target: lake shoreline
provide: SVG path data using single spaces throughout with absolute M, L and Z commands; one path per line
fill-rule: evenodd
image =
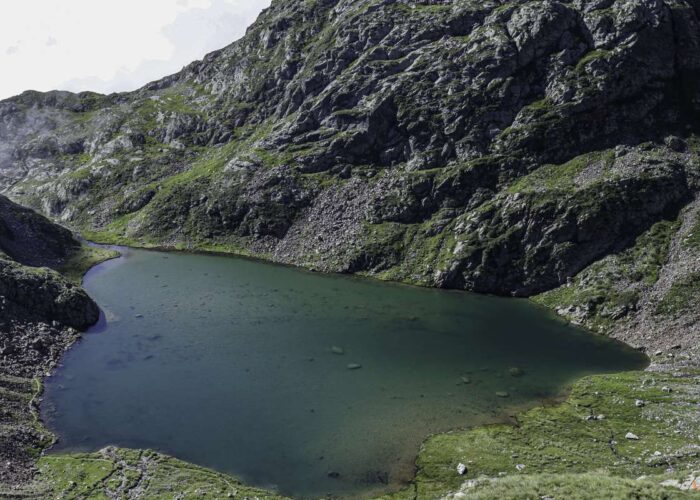
M 110 238 L 102 240 L 100 232 L 90 232 L 88 242 L 101 246 L 180 254 L 208 255 L 243 259 L 297 270 L 313 274 L 338 276 L 348 279 L 369 279 L 377 282 L 452 293 L 466 293 L 489 297 L 495 297 L 527 301 L 563 323 L 569 324 L 586 331 L 591 335 L 606 337 L 646 354 L 650 360 L 650 364 L 658 363 L 664 365 L 663 356 L 672 355 L 671 357 L 685 359 L 691 364 L 700 364 L 700 333 L 691 332 L 684 334 L 677 333 L 685 330 L 682 324 L 672 324 L 673 336 L 683 338 L 686 348 L 679 348 L 677 344 L 670 345 L 655 336 L 643 335 L 632 325 L 627 325 L 607 331 L 597 331 L 586 322 L 553 306 L 534 299 L 540 296 L 524 297 L 506 294 L 483 293 L 457 288 L 444 288 L 408 279 L 396 279 L 390 275 L 362 272 L 346 272 L 328 271 L 304 264 L 284 262 L 270 257 L 263 253 L 254 253 L 238 247 L 221 245 L 224 249 L 212 250 L 205 245 L 191 244 L 185 248 L 182 243 L 162 244 L 152 244 L 134 240 L 123 241 Z M 695 344 L 698 348 L 689 348 Z M 660 359 L 659 350 L 663 355 Z
M 697 360 L 689 359 L 683 362 L 670 364 L 658 361 L 658 355 L 650 359 L 650 362 L 646 369 L 639 373 L 648 373 L 679 374 L 692 373 L 698 366 Z M 247 257 L 227 252 L 193 251 L 164 247 L 166 248 L 144 248 L 144 250 L 149 250 L 165 252 L 186 253 L 193 253 L 209 255 L 216 255 L 240 258 L 249 258 L 253 260 L 269 263 L 267 260 L 254 257 Z M 41 400 L 41 394 L 42 388 L 41 379 L 37 379 L 37 383 L 33 386 L 37 389 L 31 396 L 30 403 L 30 414 L 35 415 L 39 404 Z M 421 456 L 427 443 L 443 435 L 451 435 L 473 431 L 475 429 L 455 429 L 446 433 L 441 433 L 432 436 L 428 436 L 424 441 L 417 459 L 417 464 L 421 464 Z M 567 393 L 546 405 L 533 407 L 533 409 L 539 408 L 546 409 L 556 408 L 566 404 L 571 394 Z M 21 485 L 16 485 L 19 489 L 16 491 L 37 491 L 44 487 L 41 483 L 40 477 L 38 483 L 35 481 L 33 483 Z M 85 460 L 95 460 L 95 456 L 99 454 L 105 455 L 105 450 L 91 454 L 82 454 Z M 527 413 L 533 410 L 520 409 L 515 416 L 516 422 L 518 417 L 522 413 Z M 417 486 L 415 480 L 403 493 L 412 490 Z M 67 351 L 81 336 L 77 336 L 66 348 Z M 423 466 L 417 465 L 416 481 L 418 478 L 421 470 Z M 85 273 L 103 263 L 102 261 L 90 267 Z M 489 428 L 497 427 L 503 424 L 494 424 L 485 426 Z M 49 370 L 53 371 L 57 364 L 53 364 Z M 50 446 L 44 448 L 42 454 L 50 449 Z M 121 246 L 126 249 L 141 247 Z M 279 264 L 286 267 L 292 267 L 296 268 L 299 266 L 289 266 L 285 264 Z M 257 490 L 254 488 L 251 490 L 265 493 L 261 490 Z M 66 455 L 65 459 L 71 459 L 70 455 Z M 114 256 L 109 259 L 118 258 L 121 256 Z M 413 284 L 407 283 L 400 283 L 411 286 Z M 0 487 L 0 493 L 4 492 L 1 486 Z M 111 448 L 119 453 L 119 449 Z M 599 335 L 593 332 L 588 332 L 594 335 Z M 156 453 L 157 456 L 167 457 Z M 129 453 L 126 449 L 123 453 Z M 198 468 L 205 471 L 208 469 Z M 46 372 L 45 377 L 50 373 Z M 57 455 L 50 455 L 55 458 Z M 49 463 L 53 458 L 48 459 Z M 233 477 L 231 481 L 236 481 Z M 365 278 L 363 275 L 359 278 Z M 317 271 L 309 271 L 314 273 Z M 229 477 L 224 474 L 222 476 Z
M 375 433 L 377 425 L 369 422 L 387 413 L 387 422 L 394 419 L 405 432 L 400 436 L 390 429 L 383 429 L 381 433 L 390 445 L 380 448 L 402 450 L 400 463 L 389 456 L 383 459 L 388 477 L 394 482 L 413 476 L 402 472 L 412 468 L 422 439 L 434 433 L 467 428 L 476 424 L 502 421 L 504 417 L 541 404 L 541 397 L 566 395 L 559 387 L 580 373 L 607 372 L 646 365 L 646 357 L 607 341 L 596 341 L 589 334 L 553 321 L 527 302 L 430 290 L 358 278 L 348 281 L 342 276 L 320 275 L 243 259 L 143 251 L 134 248 L 120 264 L 113 261 L 91 271 L 85 281 L 86 290 L 119 321 L 101 334 L 86 338 L 87 345 L 81 344 L 77 354 L 71 353 L 64 369 L 47 384 L 49 406 L 57 417 L 48 420 L 52 430 L 62 436 L 63 444 L 58 450 L 95 450 L 110 444 L 136 448 L 145 446 L 225 472 L 237 473 L 254 484 L 279 483 L 283 492 L 325 491 L 299 486 L 286 488 L 282 478 L 259 476 L 220 461 L 207 462 L 206 455 L 195 454 L 159 437 L 163 426 L 137 433 L 120 428 L 120 422 L 131 421 L 132 417 L 115 407 L 115 418 L 109 410 L 114 392 L 128 394 L 128 389 L 120 390 L 120 385 L 139 384 L 126 372 L 104 390 L 100 384 L 78 382 L 91 379 L 93 373 L 96 380 L 112 380 L 112 368 L 106 368 L 113 358 L 135 357 L 129 366 L 147 380 L 158 380 L 168 365 L 160 365 L 179 347 L 166 339 L 178 337 L 167 325 L 162 332 L 158 324 L 166 318 L 196 334 L 188 342 L 211 344 L 219 352 L 231 341 L 216 332 L 221 317 L 226 332 L 233 319 L 239 335 L 247 330 L 252 337 L 240 344 L 222 360 L 210 358 L 206 366 L 221 366 L 221 362 L 232 363 L 266 363 L 273 372 L 280 362 L 285 372 L 267 376 L 270 381 L 287 379 L 295 374 L 312 373 L 321 378 L 336 377 L 331 394 L 317 394 L 313 388 L 298 396 L 307 401 L 302 406 L 317 409 L 313 425 L 321 425 L 314 434 L 330 432 L 334 425 L 326 417 L 334 407 L 337 394 L 345 394 L 353 401 L 378 401 L 351 418 L 352 411 L 341 403 L 342 411 L 335 418 L 338 426 L 347 418 L 362 423 L 367 410 L 373 415 L 362 434 Z M 316 454 L 326 458 L 319 466 L 307 467 L 312 474 L 300 470 L 298 482 L 310 484 L 314 477 L 326 483 L 330 491 L 364 476 L 363 463 L 368 469 L 384 471 L 381 460 L 353 458 L 359 445 L 337 443 L 347 458 L 339 460 L 332 446 L 315 441 L 316 437 L 308 436 L 303 442 L 308 446 L 318 447 Z M 245 373 L 208 373 L 212 368 L 182 365 L 184 358 L 176 364 L 193 375 L 239 381 L 237 385 L 256 387 L 255 394 L 275 394 L 276 388 L 256 385 L 262 381 Z M 269 404 L 277 408 L 281 403 L 258 401 L 246 403 L 245 395 L 227 392 L 208 396 L 212 403 L 206 405 L 212 422 L 218 421 L 212 412 L 236 415 L 235 407 L 228 410 L 230 399 L 246 406 L 259 404 L 263 415 Z M 257 444 L 260 449 L 276 448 L 276 454 L 296 456 L 302 444 L 282 432 L 272 444 L 263 439 Z M 94 403 L 106 411 L 91 413 L 91 420 L 102 422 L 110 432 L 101 440 L 99 430 L 90 427 L 88 423 L 79 424 L 81 405 Z M 270 339 L 276 323 L 284 318 L 287 326 L 279 332 L 280 337 L 257 354 L 247 348 L 258 344 L 255 338 L 266 332 L 263 338 Z M 430 360 L 416 380 L 414 367 L 404 373 L 399 360 L 407 356 L 424 366 L 420 359 Z M 288 416 L 270 425 L 274 428 L 303 425 L 293 420 L 297 408 L 289 408 Z M 280 359 L 273 346 L 295 342 L 305 347 L 298 349 L 287 346 L 278 355 L 298 361 L 287 363 Z M 361 361 L 363 369 L 352 374 L 334 365 L 345 367 L 346 361 Z M 346 357 L 324 354 L 329 345 L 344 345 Z M 356 393 L 363 385 L 356 382 L 369 379 L 376 389 L 363 395 Z M 157 409 L 171 401 L 159 401 L 157 395 L 168 391 L 164 387 L 148 398 Z M 142 341 L 134 340 L 141 331 L 149 333 L 144 345 L 134 352 L 129 346 Z M 237 431 L 231 429 L 219 442 L 231 438 L 230 444 L 248 442 L 245 437 L 233 438 Z M 508 366 L 525 367 L 526 375 L 522 377 L 508 375 Z M 460 372 L 472 369 L 471 385 L 460 385 Z M 342 435 L 352 443 L 365 441 L 349 428 Z M 367 344 L 359 340 L 365 334 L 353 335 L 369 328 L 380 329 L 369 335 Z M 327 469 L 340 472 L 341 479 L 327 480 Z M 136 418 L 139 430 L 149 428 L 150 420 Z M 344 334 L 329 335 L 336 325 L 357 325 L 341 328 Z M 77 440 L 83 432 L 93 437 L 82 446 Z M 234 428 L 257 428 L 254 423 L 241 421 Z M 185 428 L 181 426 L 169 431 L 174 436 L 185 434 Z M 498 320 L 499 311 L 520 320 Z M 95 394 L 93 398 L 78 403 L 79 394 Z M 203 319 L 206 323 L 206 336 L 197 334 Z M 185 392 L 189 381 L 173 382 Z M 510 391 L 510 398 L 494 397 L 500 391 Z M 247 314 L 252 314 L 253 323 L 239 323 Z M 146 354 L 155 355 L 156 361 L 140 361 Z M 280 397 L 297 393 L 292 387 L 288 387 Z M 258 324 L 257 318 L 270 318 L 271 324 Z M 237 356 L 235 352 L 251 354 L 249 361 Z M 385 393 L 379 394 L 379 385 L 389 384 Z M 381 337 L 383 347 L 377 352 L 374 346 Z M 229 301 L 235 308 L 239 312 L 227 313 Z M 432 422 L 424 431 L 418 421 Z M 147 339 L 156 334 L 160 339 L 156 344 Z M 376 446 L 368 443 L 359 448 L 373 450 Z M 437 385 L 429 385 L 436 375 L 441 380 Z M 298 380 L 292 386 L 306 386 L 307 382 Z M 577 356 L 566 351 L 579 351 L 589 353 Z M 195 416 L 189 425 L 200 428 Z M 391 382 L 399 372 L 401 383 Z M 280 471 L 284 466 L 280 462 L 272 468 Z M 300 318 L 317 318 L 301 324 Z M 219 456 L 217 450 L 211 450 L 210 457 Z M 549 353 L 558 353 L 548 363 Z M 308 357 L 315 358 L 315 363 L 306 363 Z M 408 420 L 398 415 L 415 415 Z M 275 457 L 266 457 L 263 462 L 273 461 Z M 304 462 L 300 456 L 291 463 Z M 130 405 L 142 404 L 130 399 Z M 376 452 L 364 452 L 372 458 Z M 360 358 L 343 360 L 350 355 Z M 360 405 L 347 401 L 359 410 Z M 97 365 L 92 359 L 103 359 Z M 146 414 L 139 410 L 134 415 Z M 244 449 L 252 448 L 249 442 Z

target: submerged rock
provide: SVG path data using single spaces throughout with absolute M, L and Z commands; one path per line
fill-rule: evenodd
M 331 349 L 331 351 L 333 354 L 342 355 L 344 354 L 344 349 L 340 347 L 336 346 L 332 346 Z
M 498 391 L 494 394 L 498 397 L 501 398 L 506 398 L 510 396 L 510 394 L 506 391 Z
M 355 363 L 351 363 L 347 365 L 347 368 L 350 370 L 354 370 L 359 369 L 363 366 L 362 365 Z
M 509 370 L 509 374 L 514 377 L 519 377 L 524 375 L 525 373 L 523 369 L 518 367 L 511 367 Z

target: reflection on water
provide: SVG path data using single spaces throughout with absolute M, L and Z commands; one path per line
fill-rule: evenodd
M 412 477 L 414 460 L 421 441 L 432 433 L 505 419 L 514 409 L 558 396 L 572 380 L 585 374 L 637 368 L 645 363 L 640 354 L 565 325 L 527 302 L 425 289 L 336 276 L 326 276 L 243 259 L 129 250 L 125 258 L 103 264 L 89 272 L 84 285 L 104 310 L 104 318 L 66 357 L 56 375 L 47 380 L 42 412 L 50 427 L 60 436 L 58 450 L 96 450 L 108 444 L 155 449 L 241 477 L 248 482 L 297 496 L 331 494 L 359 495 L 396 486 Z

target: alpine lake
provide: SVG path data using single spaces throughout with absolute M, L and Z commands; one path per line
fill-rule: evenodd
M 623 345 L 570 326 L 528 301 L 409 286 L 347 276 L 323 275 L 242 258 L 122 249 L 123 257 L 97 265 L 86 274 L 83 285 L 104 311 L 101 320 L 64 357 L 56 373 L 47 379 L 41 411 L 44 421 L 60 438 L 52 452 L 94 451 L 108 445 L 153 449 L 239 477 L 246 482 L 298 498 L 327 496 L 364 497 L 398 488 L 413 477 L 415 458 L 422 442 L 431 434 L 509 420 L 515 412 L 560 399 L 575 379 L 591 374 L 639 369 L 648 363 L 643 355 Z

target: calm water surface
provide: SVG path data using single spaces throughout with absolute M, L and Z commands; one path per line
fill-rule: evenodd
M 421 442 L 431 433 L 502 420 L 516 409 L 558 396 L 573 380 L 587 374 L 641 368 L 646 360 L 634 351 L 567 326 L 528 302 L 418 288 L 336 276 L 326 276 L 243 259 L 127 250 L 123 258 L 100 265 L 87 274 L 84 286 L 104 310 L 104 318 L 66 355 L 57 374 L 47 380 L 42 413 L 50 428 L 60 436 L 57 451 L 97 450 L 106 445 L 156 449 L 298 497 L 332 494 L 358 496 L 399 485 L 413 476 L 413 462 Z M 508 369 L 519 366 L 526 374 L 513 378 Z

